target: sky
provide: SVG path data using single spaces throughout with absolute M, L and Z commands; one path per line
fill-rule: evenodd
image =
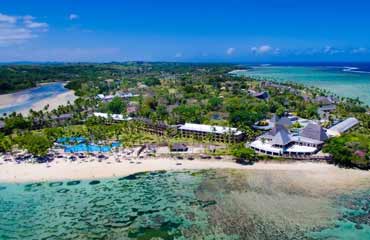
M 359 61 L 370 61 L 370 0 L 342 0 L 338 1 L 312 0 L 196 0 L 177 1 L 173 0 L 9 0 L 0 0 L 0 62 L 26 61 L 91 62 L 134 61 L 225 62 L 289 62 L 338 61 L 342 62 Z

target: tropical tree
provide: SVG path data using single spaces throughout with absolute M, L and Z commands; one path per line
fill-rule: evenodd
M 242 144 L 238 144 L 238 145 L 233 146 L 231 152 L 233 156 L 239 159 L 253 161 L 257 160 L 257 156 L 254 150 L 249 148 L 244 147 Z
M 108 106 L 108 111 L 114 114 L 120 114 L 125 110 L 126 106 L 126 105 L 123 100 L 119 97 L 114 97 L 110 103 L 109 101 L 107 108 Z
M 46 155 L 49 148 L 53 146 L 53 142 L 49 140 L 48 139 L 44 134 L 40 133 L 27 133 L 21 136 L 18 136 L 17 140 L 18 144 L 21 148 L 25 149 L 30 153 L 36 156 L 44 156 Z
M 13 144 L 11 138 L 8 136 L 3 135 L 5 134 L 0 133 L 0 152 L 10 152 L 12 148 Z

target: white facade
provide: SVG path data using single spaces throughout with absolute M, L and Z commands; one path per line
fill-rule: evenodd
M 273 146 L 271 142 L 272 141 L 262 141 L 261 139 L 257 139 L 257 140 L 251 143 L 250 146 L 251 148 L 260 153 L 275 156 L 281 156 L 285 154 L 292 155 L 310 155 L 316 153 L 318 149 L 315 147 L 303 146 L 296 144 L 291 145 L 285 148 L 277 147 Z
M 193 131 L 207 133 L 222 134 L 226 134 L 239 135 L 243 133 L 236 128 L 234 128 L 219 126 L 215 126 L 200 124 L 186 123 L 178 128 L 180 129 L 178 130 Z
M 273 156 L 293 157 L 304 157 L 312 155 L 318 152 L 321 148 L 327 138 L 327 136 L 321 126 L 316 124 L 308 124 L 298 135 L 289 133 L 288 129 L 282 125 L 278 125 L 274 127 L 271 131 L 259 137 L 249 145 L 253 149 L 257 152 L 260 153 Z
M 332 127 L 327 130 L 328 135 L 329 135 L 333 137 L 342 135 L 344 133 L 353 127 L 359 124 L 359 121 L 355 118 L 351 117 L 353 118 L 348 118 Z
M 186 123 L 186 124 L 179 126 L 178 129 L 182 137 L 193 137 L 201 139 L 212 139 L 213 141 L 228 142 L 239 142 L 243 140 L 244 134 L 236 128 L 225 127 L 221 126 L 215 126 L 200 124 Z
M 132 118 L 123 116 L 122 114 L 111 114 L 95 112 L 92 114 L 96 117 L 100 117 L 105 119 L 109 119 L 110 118 L 116 121 L 128 121 L 132 120 Z

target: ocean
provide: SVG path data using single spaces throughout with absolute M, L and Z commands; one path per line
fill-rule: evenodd
M 271 80 L 285 82 L 293 82 L 325 89 L 341 97 L 359 98 L 365 105 L 370 105 L 370 63 L 320 63 L 286 63 L 288 64 L 258 65 L 254 65 L 248 66 L 248 71 L 237 72 L 238 75 L 254 77 L 254 78 Z
M 302 173 L 286 172 L 219 170 L 208 170 L 206 171 L 160 172 L 143 173 L 115 179 L 21 184 L 0 184 L 0 239 L 139 239 L 143 240 L 156 239 L 264 239 L 268 240 L 291 239 L 309 239 L 368 240 L 370 236 L 370 188 L 360 188 L 355 193 L 351 190 L 335 192 L 342 187 L 316 184 L 316 180 L 310 181 L 313 176 Z

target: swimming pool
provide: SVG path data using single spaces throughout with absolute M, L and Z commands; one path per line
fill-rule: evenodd
M 79 144 L 75 145 L 65 145 L 64 147 L 64 151 L 68 153 L 83 152 L 107 152 L 111 151 L 112 147 L 110 146 L 102 146 L 91 144 Z
M 119 142 L 114 142 L 110 145 L 99 145 L 95 144 L 87 143 L 87 139 L 83 137 L 62 137 L 64 138 L 59 138 L 56 143 L 62 144 L 63 148 L 64 146 L 64 151 L 68 153 L 83 152 L 108 152 L 112 150 L 112 148 L 116 148 L 120 146 L 122 144 Z
M 64 144 L 79 143 L 83 143 L 87 141 L 87 139 L 83 137 L 62 137 L 57 140 L 57 143 Z

